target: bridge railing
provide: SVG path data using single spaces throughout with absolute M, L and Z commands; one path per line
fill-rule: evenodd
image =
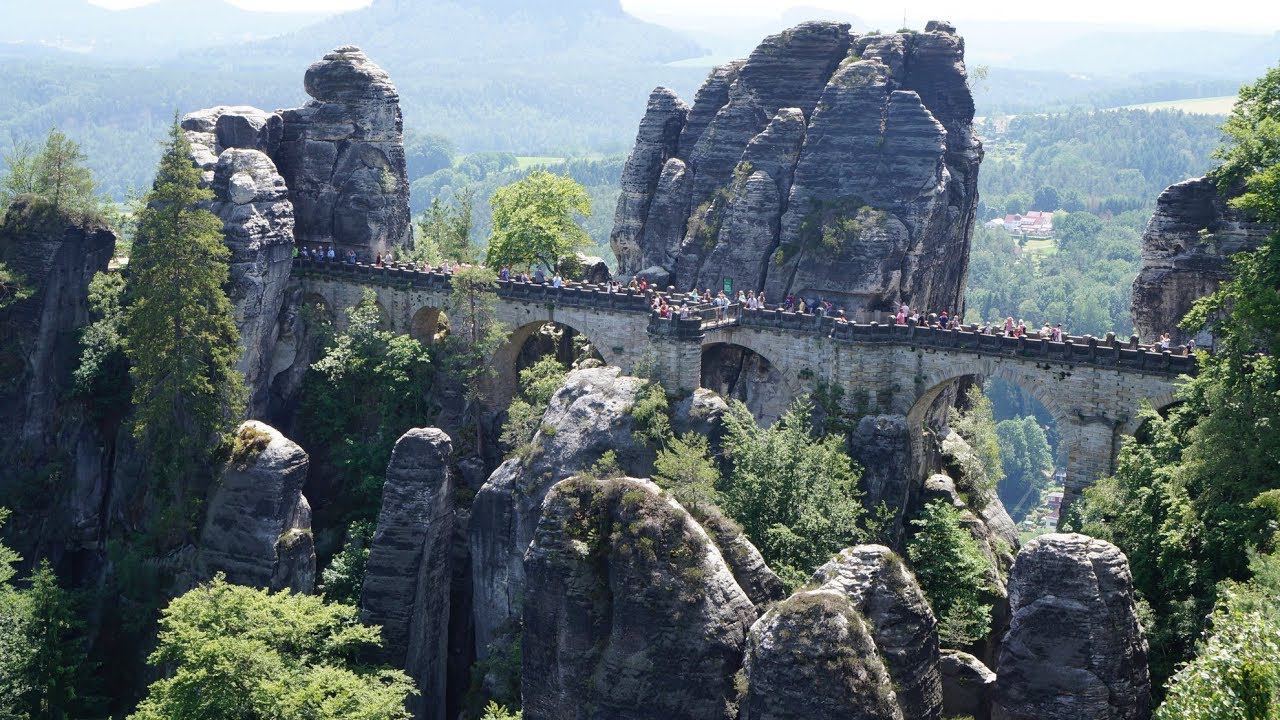
M 647 294 L 624 287 L 616 292 L 601 284 L 570 283 L 558 288 L 548 283 L 525 282 L 518 280 L 498 280 L 495 290 L 500 297 L 511 300 L 538 303 L 552 303 L 563 306 L 585 306 L 627 312 L 649 312 L 649 300 Z M 424 270 L 405 265 L 389 264 L 379 265 L 311 260 L 307 258 L 294 258 L 294 271 L 299 274 L 364 284 L 370 284 L 448 294 L 452 290 L 451 274 L 438 270 Z
M 1169 375 L 1194 374 L 1196 367 L 1195 356 L 1120 342 L 1112 335 L 1102 339 L 1089 336 L 1068 336 L 1057 342 L 1047 338 L 1013 337 L 981 333 L 972 328 L 951 329 L 927 326 L 846 322 L 830 316 L 819 316 L 775 310 L 755 310 L 743 309 L 736 324 L 745 327 L 773 328 L 822 334 L 835 340 L 854 343 L 890 343 L 949 350 L 961 350 L 989 355 L 1016 356 L 1031 359 L 1112 367 Z

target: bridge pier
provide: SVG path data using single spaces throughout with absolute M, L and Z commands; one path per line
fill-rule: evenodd
M 655 374 L 667 392 L 675 394 L 688 393 L 701 386 L 701 376 L 702 342 L 705 336 L 698 318 L 679 319 L 675 317 L 664 319 L 654 316 L 650 320 L 647 332 L 649 348 L 648 354 L 642 362 L 651 362 Z
M 1064 494 L 1060 518 L 1064 518 L 1071 504 L 1080 500 L 1085 489 L 1091 486 L 1100 478 L 1113 472 L 1115 460 L 1121 439 L 1120 423 L 1107 417 L 1076 414 L 1059 420 L 1058 427 L 1061 443 L 1065 447 L 1066 467 Z

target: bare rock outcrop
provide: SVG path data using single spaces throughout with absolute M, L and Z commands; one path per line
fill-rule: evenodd
M 905 720 L 938 720 L 942 711 L 942 688 L 938 668 L 939 655 L 936 622 L 927 600 L 914 577 L 899 557 L 888 548 L 880 545 L 861 545 L 843 550 L 815 573 L 811 584 L 822 589 L 843 593 L 860 616 L 865 618 L 870 635 L 893 683 L 896 699 Z
M 634 435 L 635 424 L 630 412 L 637 393 L 647 381 L 622 375 L 618 368 L 602 367 L 571 371 L 551 399 L 539 431 L 532 440 L 533 452 L 530 457 L 508 459 L 491 474 L 474 499 L 469 527 L 474 593 L 477 656 L 485 657 L 492 642 L 520 615 L 520 599 L 524 590 L 524 557 L 538 524 L 547 492 L 559 481 L 590 469 L 608 452 L 613 451 L 622 472 L 640 476 L 648 475 L 653 455 Z
M 964 42 L 949 24 L 931 21 L 924 32 L 861 36 L 839 23 L 812 21 L 765 39 L 745 61 L 713 70 L 686 116 L 675 147 L 657 161 L 651 143 L 638 143 L 629 167 L 644 169 L 642 186 L 653 189 L 644 213 L 641 204 L 620 200 L 615 221 L 615 246 L 621 274 L 666 272 L 678 287 L 720 287 L 727 277 L 737 289 L 764 289 L 775 300 L 788 293 L 833 300 L 848 311 L 885 310 L 899 302 L 938 307 L 958 307 L 967 265 L 982 147 L 972 130 L 973 104 L 963 60 Z
M 680 133 L 689 111 L 688 106 L 671 90 L 660 86 L 651 93 L 645 115 L 641 122 L 634 149 L 625 164 L 620 182 L 620 193 L 616 213 L 615 227 L 611 234 L 611 242 L 619 258 L 626 257 L 627 264 L 641 269 L 650 265 L 661 264 L 663 258 L 652 252 L 642 252 L 639 242 L 645 231 L 645 223 L 664 164 L 675 153 Z
M 906 515 L 919 492 L 918 475 L 913 471 L 911 439 L 906 417 L 901 415 L 869 415 L 861 418 L 855 431 L 850 434 L 852 458 L 864 469 L 861 483 L 864 493 L 864 506 L 875 512 L 882 504 L 894 513 L 884 532 L 896 547 L 903 534 Z
M 903 720 L 891 677 L 873 640 L 869 624 L 856 609 L 849 596 L 836 588 L 801 591 L 774 606 L 751 628 L 744 664 L 746 691 L 740 702 L 741 720 Z
M 310 525 L 310 510 L 302 491 L 310 460 L 303 449 L 267 424 L 251 420 L 241 424 L 236 432 L 233 452 L 210 493 L 206 515 L 198 545 L 195 573 L 203 579 L 222 571 L 232 583 L 276 590 L 287 588 L 304 593 L 314 590 L 315 556 Z
M 1229 256 L 1238 252 L 1256 249 L 1269 233 L 1270 229 L 1250 219 L 1245 213 L 1229 206 L 1228 199 L 1239 192 L 1223 192 L 1213 178 L 1205 176 L 1177 183 L 1167 188 L 1158 198 L 1155 211 L 1143 236 L 1141 269 L 1133 285 L 1131 312 L 1136 330 L 1143 340 L 1151 343 L 1167 332 L 1175 343 L 1184 344 L 1189 338 L 1177 325 L 1196 300 L 1215 291 L 1221 282 L 1230 277 Z
M 55 463 L 67 463 L 63 489 L 69 493 L 58 515 L 40 519 L 41 529 L 23 528 L 25 517 L 10 518 L 20 549 L 30 556 L 31 543 L 49 542 L 72 549 L 97 543 L 102 521 L 101 512 L 110 455 L 92 420 L 84 416 L 81 403 L 69 395 L 80 356 L 79 333 L 89 322 L 88 285 L 95 274 L 107 269 L 116 241 L 114 233 L 102 222 L 81 220 L 47 209 L 32 198 L 19 197 L 11 203 L 0 227 L 0 261 L 15 275 L 15 281 L 27 291 L 26 297 L 6 297 L 6 306 L 0 309 L 0 427 L 0 475 L 14 482 Z M 46 547 L 40 554 L 58 560 L 57 550 Z
M 232 303 L 242 349 L 237 368 L 244 376 L 249 393 L 245 411 L 249 417 L 263 417 L 267 409 L 272 354 L 278 339 L 277 320 L 283 305 L 292 264 L 294 241 L 293 205 L 288 198 L 288 188 L 269 156 L 258 150 L 231 147 L 222 151 L 215 165 L 211 185 L 214 195 L 210 210 L 223 221 L 224 241 L 231 250 L 228 295 Z
M 1034 539 L 1019 553 L 1008 583 L 1013 618 L 999 654 L 995 702 L 992 715 L 996 720 L 1144 720 L 1151 715 L 1151 687 L 1147 662 L 1147 646 L 1137 616 L 1132 579 L 1126 556 L 1110 543 L 1077 534 L 1049 534 Z
M 986 720 L 990 719 L 992 698 L 997 676 L 975 656 L 960 651 L 943 649 L 939 655 L 939 668 L 943 693 L 943 712 L 945 717 L 971 717 L 975 720 Z
M 574 478 L 557 483 L 546 496 L 544 511 L 525 562 L 523 665 L 523 712 L 531 720 L 703 720 L 736 718 L 734 682 L 755 610 L 706 532 L 681 506 L 648 481 L 625 478 L 608 479 Z
M 342 46 L 309 67 L 303 85 L 313 99 L 302 107 L 282 111 L 283 131 L 275 159 L 288 184 L 295 209 L 298 238 L 304 242 L 331 243 L 343 250 L 351 249 L 362 255 L 385 254 L 393 247 L 408 244 L 410 235 L 407 170 L 403 146 L 403 126 L 398 93 L 385 71 L 354 46 Z
M 446 717 L 447 657 L 450 620 L 452 551 L 454 530 L 453 483 L 449 467 L 453 447 L 449 436 L 435 428 L 411 428 L 396 441 L 388 467 L 376 530 L 371 542 L 360 602 L 362 621 L 382 626 L 384 659 L 405 671 L 414 679 L 420 694 L 409 702 L 416 718 L 442 720 Z

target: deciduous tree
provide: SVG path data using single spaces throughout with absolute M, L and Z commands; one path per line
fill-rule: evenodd
M 590 237 L 578 223 L 577 218 L 591 215 L 590 197 L 580 184 L 568 177 L 543 171 L 536 171 L 519 181 L 498 189 L 492 197 L 492 232 L 485 264 L 494 269 L 502 266 L 527 267 L 538 265 L 550 269 L 556 268 L 564 257 L 591 244 Z

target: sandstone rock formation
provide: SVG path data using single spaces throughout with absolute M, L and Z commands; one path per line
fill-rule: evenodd
M 689 511 L 714 542 L 731 571 L 736 582 L 760 612 L 771 603 L 787 597 L 787 588 L 778 576 L 768 567 L 759 551 L 746 536 L 739 525 L 719 512 L 715 507 L 689 507 Z
M 228 294 L 233 304 L 235 321 L 240 332 L 242 351 L 236 368 L 243 373 L 250 395 L 245 407 L 249 417 L 263 417 L 267 408 L 272 354 L 277 341 L 277 320 L 282 307 L 291 268 L 294 243 L 293 210 L 284 181 L 270 158 L 261 151 L 229 147 L 218 156 L 212 180 L 214 196 L 210 209 L 223 220 L 224 238 L 231 251 Z M 232 116 L 223 115 L 220 121 Z
M 591 468 L 606 452 L 613 451 L 623 472 L 641 476 L 648 475 L 653 454 L 634 437 L 635 424 L 629 411 L 645 380 L 621 375 L 619 368 L 605 367 L 571 371 L 552 399 L 532 443 L 536 451 L 529 460 L 509 459 L 494 471 L 474 499 L 470 521 L 470 541 L 473 578 L 477 655 L 484 658 L 491 642 L 520 614 L 520 598 L 524 589 L 524 556 L 539 521 L 544 497 L 555 483 Z
M 300 242 L 332 243 L 343 250 L 353 249 L 360 255 L 386 254 L 393 246 L 407 245 L 409 238 L 408 184 L 403 146 L 402 121 L 398 93 L 386 73 L 355 46 L 342 46 L 307 68 L 304 87 L 313 100 L 300 108 L 282 111 L 283 129 L 275 159 L 288 184 L 297 219 L 297 234 Z
M 751 629 L 744 664 L 747 689 L 739 704 L 741 720 L 904 720 L 894 692 L 894 685 L 871 636 L 870 628 L 846 594 L 833 588 L 799 592 L 774 606 Z
M 882 503 L 894 513 L 884 533 L 896 543 L 902 536 L 906 514 L 919 492 L 919 476 L 913 471 L 911 439 L 906 417 L 899 415 L 870 415 L 860 418 L 856 429 L 851 435 L 851 456 L 863 469 L 861 485 L 864 491 L 864 505 L 874 512 Z
M 196 572 L 203 579 L 222 571 L 232 583 L 277 590 L 287 588 L 299 592 L 310 592 L 314 589 L 315 557 L 310 525 L 310 511 L 302 491 L 308 470 L 308 456 L 300 447 L 266 424 L 251 420 L 241 424 L 235 434 L 235 448 L 211 492 L 198 546 Z
M 1150 685 L 1147 662 L 1147 645 L 1137 618 L 1131 574 L 1125 556 L 1112 544 L 1077 534 L 1051 534 L 1036 538 L 1019 553 L 1008 583 L 1013 618 L 999 654 L 995 703 L 992 715 L 996 720 L 1142 720 L 1151 716 Z
M 1239 192 L 1223 192 L 1211 177 L 1200 177 L 1169 186 L 1158 198 L 1156 209 L 1143 236 L 1142 268 L 1133 285 L 1132 316 L 1136 330 L 1144 342 L 1154 342 L 1166 331 L 1177 344 L 1185 343 L 1189 337 L 1176 326 L 1197 299 L 1211 293 L 1229 276 L 1228 257 L 1233 253 L 1256 249 L 1271 230 L 1253 221 L 1246 214 L 1229 206 L 1228 198 Z
M 995 689 L 996 675 L 976 657 L 960 651 L 943 649 L 940 654 L 938 667 L 942 685 L 944 717 L 957 717 L 968 716 L 976 720 L 986 720 L 990 717 L 992 697 Z
M 626 170 L 612 240 L 621 273 L 672 277 L 677 287 L 720 287 L 727 278 L 735 289 L 766 289 L 771 300 L 790 292 L 831 299 L 850 311 L 887 309 L 899 302 L 936 307 L 959 306 L 977 197 L 976 184 L 982 148 L 972 130 L 973 105 L 963 61 L 964 42 L 948 23 L 930 22 L 925 32 L 861 36 L 839 23 L 811 21 L 765 39 L 746 60 L 714 69 L 687 112 L 669 90 L 655 90 Z
M 867 628 L 892 681 L 897 701 L 905 720 L 938 720 L 942 710 L 942 688 L 938 668 L 938 643 L 935 618 L 922 591 L 900 558 L 887 547 L 876 545 L 861 545 L 843 550 L 815 573 L 811 584 L 822 589 L 843 593 L 855 611 L 866 620 Z
M 394 666 L 403 668 L 415 681 L 420 694 L 410 702 L 416 718 L 431 720 L 446 718 L 447 650 L 450 616 L 453 531 L 453 483 L 449 469 L 452 447 L 450 437 L 436 428 L 417 428 L 408 430 L 396 443 L 387 470 L 377 527 L 370 545 L 360 604 L 363 621 L 382 626 L 384 658 Z
M 633 720 L 666 718 L 700 720 L 734 719 L 735 677 L 755 611 L 708 535 L 680 506 L 648 481 L 625 478 L 610 479 L 574 478 L 560 482 L 547 494 L 542 517 L 526 560 L 523 651 L 523 712 L 531 720 Z
M 16 481 L 46 465 L 68 461 L 64 487 L 69 493 L 61 517 L 41 519 L 50 541 L 73 548 L 96 543 L 102 520 L 100 515 L 110 457 L 92 421 L 84 416 L 79 401 L 68 396 L 72 386 L 72 374 L 80 361 L 79 333 L 90 320 L 87 288 L 94 274 L 107 269 L 115 244 L 115 235 L 101 222 L 80 222 L 65 214 L 49 212 L 36 203 L 20 197 L 10 204 L 0 230 L 0 259 L 30 294 L 0 309 L 0 424 L 0 475 Z M 39 533 L 22 531 L 13 534 L 26 555 Z M 12 517 L 10 529 L 20 527 L 25 518 Z M 40 556 L 58 558 L 53 549 L 45 549 Z
M 307 69 L 304 85 L 312 100 L 303 107 L 270 113 L 250 106 L 219 106 L 186 114 L 180 124 L 192 146 L 192 160 L 204 173 L 204 183 L 216 193 L 210 209 L 223 220 L 226 241 L 232 251 L 230 289 L 243 349 L 239 364 L 251 394 L 246 409 L 248 417 L 287 416 L 279 409 L 291 407 L 301 373 L 308 363 L 306 333 L 299 321 L 300 298 L 292 297 L 287 287 L 294 245 L 333 245 L 340 256 L 351 250 L 364 260 L 410 242 L 408 190 L 398 93 L 386 74 L 356 47 L 343 45 Z M 281 376 L 281 387 L 272 388 L 275 377 Z

